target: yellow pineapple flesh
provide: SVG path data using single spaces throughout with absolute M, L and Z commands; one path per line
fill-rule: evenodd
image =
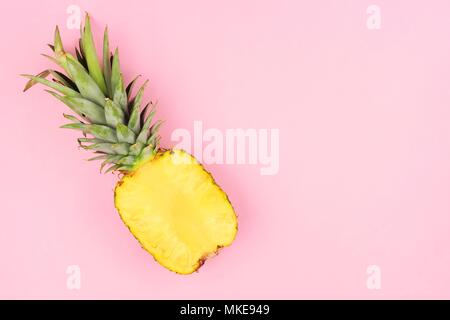
M 151 160 L 144 163 L 135 171 L 126 175 L 117 185 L 115 191 L 115 204 L 123 221 L 145 249 L 162 265 L 175 272 L 182 274 L 190 274 L 198 269 L 207 257 L 216 253 L 219 248 L 230 245 L 234 239 L 237 231 L 237 219 L 234 211 L 226 195 L 214 181 L 211 175 L 189 154 L 181 150 L 170 150 L 164 152 L 160 152 Z

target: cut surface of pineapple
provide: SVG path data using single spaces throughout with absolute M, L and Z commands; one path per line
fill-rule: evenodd
M 144 163 L 135 171 L 123 177 L 115 189 L 115 204 L 123 221 L 145 249 L 161 264 L 172 271 L 182 274 L 189 274 L 197 270 L 208 256 L 213 255 L 219 248 L 232 244 L 237 231 L 237 217 L 226 195 L 214 181 L 211 175 L 196 161 L 194 157 L 182 150 L 170 150 L 164 152 L 160 152 L 151 160 Z

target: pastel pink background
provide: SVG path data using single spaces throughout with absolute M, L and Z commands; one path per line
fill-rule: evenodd
M 2 39 L 0 83 L 2 92 L 1 157 L 0 298 L 143 298 L 154 299 L 177 298 L 365 298 L 450 298 L 450 1 L 294 1 L 206 1 L 43 1 L 4 1 L 0 3 Z M 66 8 L 73 3 L 92 14 L 94 32 L 100 37 L 105 23 L 109 25 L 112 45 L 119 46 L 127 82 L 140 73 L 152 81 L 146 96 L 159 101 L 159 118 L 166 120 L 162 133 L 163 146 L 170 147 L 170 133 L 177 128 L 192 128 L 193 120 L 202 120 L 207 128 L 280 128 L 280 172 L 274 176 L 261 176 L 255 165 L 207 165 L 231 199 L 239 215 L 240 229 L 235 243 L 191 276 L 176 275 L 159 266 L 138 244 L 120 220 L 112 203 L 116 176 L 98 174 L 98 163 L 83 161 L 90 155 L 77 148 L 75 132 L 59 129 L 65 107 L 37 87 L 22 95 L 24 82 L 19 73 L 38 73 L 51 65 L 39 53 L 47 52 L 55 24 L 59 24 L 67 47 L 73 47 L 79 31 L 66 29 Z M 381 7 L 382 30 L 371 31 L 366 28 L 366 8 L 373 2 Z M 366 289 L 366 267 L 372 264 L 380 266 L 382 273 L 382 290 Z M 66 267 L 75 264 L 81 267 L 81 291 L 66 289 Z

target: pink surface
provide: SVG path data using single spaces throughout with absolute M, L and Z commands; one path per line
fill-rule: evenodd
M 2 90 L 2 157 L 0 257 L 0 298 L 341 298 L 450 298 L 450 3 L 446 1 L 375 1 L 381 9 L 381 30 L 369 30 L 366 25 L 368 1 L 122 1 L 43 1 L 6 1 L 0 3 L 2 39 L 0 83 Z M 64 122 L 61 113 L 68 110 L 38 87 L 22 95 L 24 81 L 18 74 L 43 71 L 51 64 L 38 53 L 49 52 L 45 44 L 52 41 L 53 26 L 59 23 L 66 46 L 73 47 L 79 31 L 66 28 L 66 8 L 72 3 L 92 14 L 93 28 L 100 39 L 104 25 L 109 24 L 111 43 L 120 47 L 122 63 L 127 81 L 139 73 L 151 80 L 147 96 L 159 101 L 159 118 L 166 120 L 162 133 L 163 146 L 171 147 L 170 133 L 177 128 L 192 129 L 195 120 L 202 120 L 205 126 L 225 130 L 229 128 L 280 129 L 280 169 L 277 175 L 263 176 L 256 165 L 206 165 L 227 192 L 239 215 L 239 231 L 236 241 L 192 276 L 178 276 L 159 266 L 138 244 L 120 220 L 112 202 L 116 176 L 98 174 L 99 163 L 82 161 L 90 154 L 77 148 L 77 133 L 57 128 Z M 79 265 L 81 272 L 81 290 L 69 290 L 66 286 L 68 265 Z M 368 290 L 366 269 L 370 265 L 380 266 L 382 289 Z

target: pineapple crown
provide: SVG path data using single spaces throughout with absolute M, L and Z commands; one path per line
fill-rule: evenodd
M 109 166 L 105 172 L 118 171 L 125 173 L 132 171 L 141 163 L 153 157 L 158 150 L 159 139 L 158 130 L 162 121 L 152 123 L 155 112 L 155 105 L 151 102 L 141 109 L 144 90 L 147 84 L 148 80 L 141 86 L 136 95 L 132 97 L 132 90 L 139 76 L 130 82 L 125 89 L 122 73 L 121 75 L 118 48 L 112 56 L 109 47 L 108 31 L 105 27 L 103 42 L 103 55 L 102 68 L 98 58 L 91 29 L 89 15 L 86 13 L 85 24 L 81 29 L 81 36 L 79 42 L 79 48 L 75 48 L 76 58 L 64 50 L 58 27 L 55 28 L 54 44 L 49 46 L 53 52 L 53 56 L 44 55 L 62 68 L 64 72 L 48 69 L 36 75 L 22 75 L 29 79 L 24 89 L 24 92 L 37 83 L 43 84 L 51 89 L 46 91 L 69 107 L 78 117 L 64 113 L 65 118 L 72 122 L 61 126 L 64 128 L 80 130 L 84 137 L 78 139 L 79 145 L 84 149 L 91 150 L 98 155 L 88 160 L 103 160 L 100 170 Z M 49 75 L 52 79 L 48 80 Z

